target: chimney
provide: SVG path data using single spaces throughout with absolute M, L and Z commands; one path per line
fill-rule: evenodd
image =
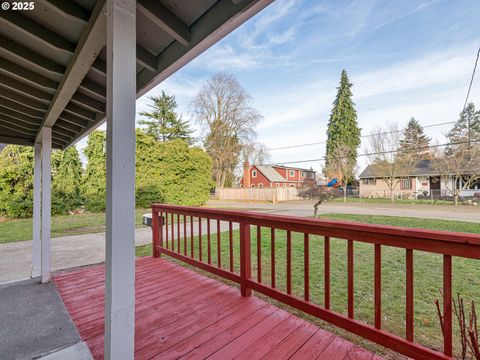
M 248 161 L 245 161 L 243 166 L 244 170 L 243 187 L 246 188 L 250 188 L 251 186 L 250 170 L 250 166 Z

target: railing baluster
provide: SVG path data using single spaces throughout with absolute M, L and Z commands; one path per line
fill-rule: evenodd
M 409 341 L 413 341 L 414 337 L 414 288 L 413 283 L 414 279 L 413 266 L 413 249 L 406 249 L 406 339 Z
M 309 299 L 310 295 L 309 286 L 310 282 L 309 277 L 309 235 L 308 233 L 304 233 L 304 297 L 306 302 L 310 301 Z
M 287 260 L 286 265 L 287 287 L 287 294 L 291 294 L 292 287 L 291 286 L 291 231 L 287 230 Z
M 449 255 L 443 255 L 443 301 L 444 307 L 443 311 L 444 347 L 444 351 L 445 355 L 452 356 L 452 257 Z
M 179 254 L 181 252 L 180 243 L 181 243 L 180 238 L 181 240 L 180 233 L 180 214 L 177 214 L 177 250 Z
M 381 244 L 375 244 L 374 251 L 375 251 L 374 268 L 374 318 L 375 328 L 381 329 Z
M 243 220 L 240 220 L 239 224 L 240 230 L 240 274 L 241 278 L 240 283 L 242 296 L 251 296 L 251 289 L 247 285 L 247 281 L 251 279 L 251 259 L 250 236 L 250 225 Z
M 233 272 L 234 267 L 233 264 L 233 233 L 232 222 L 229 222 L 229 248 L 230 266 L 230 272 Z
M 190 235 L 191 255 L 192 260 L 194 257 L 194 231 L 193 216 L 190 216 Z
M 152 247 L 153 257 L 157 258 L 158 257 L 160 256 L 160 252 L 158 251 L 159 241 L 160 243 L 159 230 L 160 226 L 159 221 L 159 215 L 158 211 L 154 208 L 152 206 L 152 239 L 153 239 L 152 243 Z
M 276 281 L 275 283 L 276 278 L 275 267 L 275 229 L 273 228 L 271 228 L 271 287 L 274 288 L 276 287 Z
M 221 267 L 221 239 L 220 224 L 220 220 L 217 220 L 217 265 L 220 269 Z
M 324 238 L 324 305 L 326 309 L 330 309 L 330 237 L 326 236 Z
M 168 213 L 165 213 L 165 248 L 168 249 L 169 247 L 169 232 Z
M 202 261 L 202 218 L 199 217 L 198 220 L 199 224 L 198 228 L 199 228 L 198 238 L 199 244 L 199 261 Z
M 261 247 L 261 227 L 259 226 L 257 226 L 257 280 L 260 284 L 262 281 L 261 252 L 262 248 Z
M 208 264 L 211 264 L 211 242 L 210 225 L 210 218 L 208 218 L 206 219 L 207 223 L 207 246 L 208 256 L 207 258 Z
M 174 215 L 172 212 L 171 217 L 171 250 L 175 251 L 174 246 L 174 241 L 175 237 L 174 230 Z
M 184 248 L 184 256 L 187 256 L 187 226 L 186 215 L 184 215 L 183 217 L 184 227 L 183 225 L 183 230 Z
M 348 255 L 348 317 L 353 319 L 354 315 L 354 247 L 353 240 L 348 240 L 348 251 L 347 249 Z

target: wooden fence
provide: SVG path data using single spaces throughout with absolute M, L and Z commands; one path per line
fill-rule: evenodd
M 219 200 L 228 200 L 251 201 L 270 201 L 275 203 L 282 201 L 301 200 L 302 198 L 297 194 L 299 193 L 298 188 L 279 187 L 277 188 L 221 188 L 216 191 L 216 195 Z

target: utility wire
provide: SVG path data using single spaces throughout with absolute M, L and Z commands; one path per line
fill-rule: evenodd
M 270 166 L 282 166 L 286 164 L 293 164 L 315 162 L 324 161 L 327 159 L 324 157 L 319 158 L 306 160 L 291 161 L 279 163 L 257 164 L 255 165 Z M 468 144 L 468 141 L 464 141 L 462 142 L 453 142 L 441 144 L 432 145 L 420 147 L 409 149 L 415 151 L 420 150 L 424 150 L 454 145 Z M 402 150 L 398 149 L 396 150 L 391 150 L 379 152 L 372 152 L 368 153 L 358 154 L 357 157 L 372 156 L 377 155 L 397 153 Z M 334 159 L 341 159 L 349 156 L 343 156 L 341 157 L 331 157 Z M 480 143 L 480 140 L 476 140 L 469 143 Z M 236 167 L 239 168 L 243 167 L 243 164 Z
M 302 147 L 305 147 L 315 145 L 319 145 L 326 144 L 327 141 L 324 141 L 320 142 L 308 143 L 292 145 L 282 147 L 272 148 L 266 149 L 269 151 L 279 150 L 286 149 Z M 382 135 L 386 135 L 396 133 L 403 132 L 406 130 L 404 129 L 399 129 L 399 130 L 381 133 L 378 133 L 366 135 L 362 135 L 361 138 L 366 138 L 374 136 Z M 426 128 L 453 124 L 456 122 L 454 121 L 448 121 L 450 122 L 446 122 L 433 124 L 423 126 L 423 128 Z
M 477 52 L 476 59 L 475 61 L 473 70 L 469 85 L 465 101 L 463 109 L 464 111 L 467 105 L 470 93 L 474 78 L 478 62 L 480 54 L 480 46 Z

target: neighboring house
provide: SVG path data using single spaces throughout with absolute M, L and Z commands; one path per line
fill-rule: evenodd
M 453 186 L 454 177 L 450 177 L 441 179 L 440 175 L 432 166 L 431 160 L 420 160 L 417 165 L 410 175 L 402 177 L 394 192 L 397 197 L 408 198 L 415 198 L 419 195 L 424 195 L 435 197 L 452 196 L 451 190 Z M 369 164 L 360 175 L 360 197 L 390 197 L 390 191 L 381 174 L 376 173 L 373 166 Z M 473 197 L 476 193 L 480 193 L 480 181 L 478 181 L 469 188 L 464 190 L 460 193 L 460 197 Z M 463 187 L 459 183 L 456 188 Z
M 244 176 L 241 182 L 241 186 L 246 188 L 253 187 L 300 187 L 305 181 L 315 181 L 315 171 L 311 169 L 306 169 L 276 165 L 269 166 L 263 165 L 250 165 L 247 163 L 244 164 Z

